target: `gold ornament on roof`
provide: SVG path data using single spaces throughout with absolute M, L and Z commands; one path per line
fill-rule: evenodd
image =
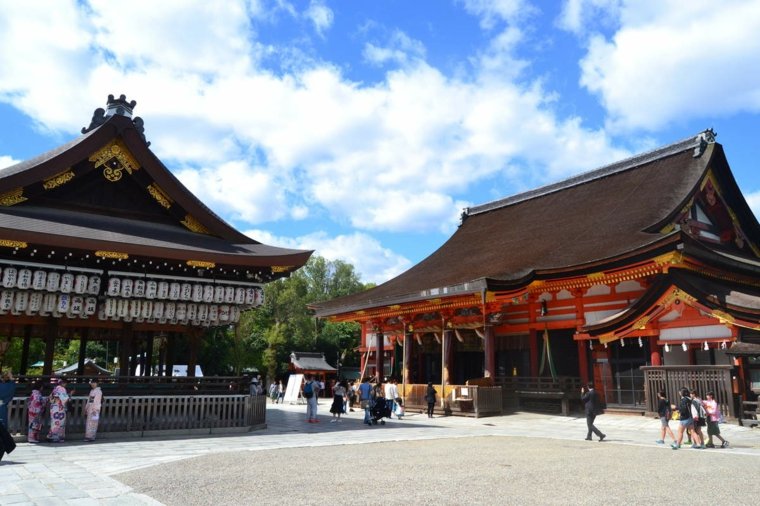
M 103 258 L 112 259 L 129 259 L 129 255 L 126 253 L 110 251 L 99 250 L 94 252 L 95 256 Z
M 216 267 L 216 264 L 214 262 L 195 260 L 189 260 L 186 262 L 188 266 L 199 268 L 207 268 L 211 269 Z
M 173 202 L 171 198 L 155 183 L 151 183 L 147 188 L 148 193 L 164 208 L 169 209 Z
M 0 246 L 12 248 L 26 248 L 28 247 L 28 243 L 20 241 L 19 241 L 0 239 Z
M 271 266 L 271 269 L 273 273 L 279 273 L 286 272 L 292 268 L 293 266 L 288 265 L 286 266 Z
M 69 169 L 43 181 L 43 189 L 49 190 L 55 188 L 64 184 L 68 182 L 75 177 L 74 173 Z
M 185 227 L 194 232 L 209 235 L 210 233 L 206 227 L 204 226 L 193 217 L 191 215 L 187 214 L 182 222 L 181 222 Z
M 116 139 L 89 157 L 89 161 L 94 162 L 95 168 L 105 165 L 103 174 L 106 179 L 111 182 L 118 182 L 122 177 L 124 169 L 130 174 L 140 168 L 137 162 L 128 150 L 121 140 Z
M 723 311 L 719 310 L 715 310 L 710 314 L 714 317 L 718 319 L 721 324 L 728 325 L 735 325 L 735 318 L 727 313 Z
M 24 188 L 17 188 L 4 194 L 0 195 L 0 206 L 8 207 L 19 203 L 28 200 L 23 195 Z

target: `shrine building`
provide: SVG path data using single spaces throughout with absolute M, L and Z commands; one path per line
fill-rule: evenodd
M 672 398 L 681 386 L 695 386 L 702 392 L 713 390 L 727 413 L 734 414 L 737 401 L 760 393 L 760 361 L 751 354 L 731 353 L 734 343 L 760 343 L 760 227 L 732 174 L 722 147 L 709 130 L 687 139 L 538 189 L 466 209 L 456 232 L 434 253 L 401 275 L 365 292 L 314 305 L 318 317 L 362 324 L 362 351 L 366 375 L 384 377 L 398 371 L 407 393 L 431 380 L 453 404 L 462 395 L 456 388 L 481 377 L 518 393 L 517 397 L 539 397 L 547 392 L 573 399 L 580 384 L 593 381 L 611 409 L 650 412 L 656 405 L 655 391 L 662 389 Z

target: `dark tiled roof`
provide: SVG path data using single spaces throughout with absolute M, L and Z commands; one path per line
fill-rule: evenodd
M 293 352 L 291 355 L 291 362 L 296 369 L 308 371 L 336 371 L 337 369 L 329 365 L 326 361 L 323 353 Z
M 434 253 L 401 275 L 368 291 L 315 305 L 319 317 L 349 311 L 450 294 L 456 291 L 479 292 L 493 280 L 502 281 L 519 280 L 537 271 L 569 269 L 608 260 L 653 246 L 663 240 L 663 234 L 645 231 L 682 207 L 706 170 L 716 144 L 710 144 L 704 155 L 694 150 L 702 144 L 699 136 L 543 188 L 472 208 L 455 234 Z

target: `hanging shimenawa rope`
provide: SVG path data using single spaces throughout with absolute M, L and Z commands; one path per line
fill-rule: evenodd
M 548 330 L 545 325 L 543 336 L 543 350 L 542 354 L 539 374 L 542 375 L 546 364 L 548 362 L 550 373 L 553 380 L 557 381 L 557 375 L 550 348 L 550 344 Z

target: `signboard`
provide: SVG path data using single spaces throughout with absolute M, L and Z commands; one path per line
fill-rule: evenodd
M 289 377 L 284 398 L 284 402 L 288 402 L 291 404 L 304 402 L 301 394 L 304 375 L 302 374 L 291 374 Z

